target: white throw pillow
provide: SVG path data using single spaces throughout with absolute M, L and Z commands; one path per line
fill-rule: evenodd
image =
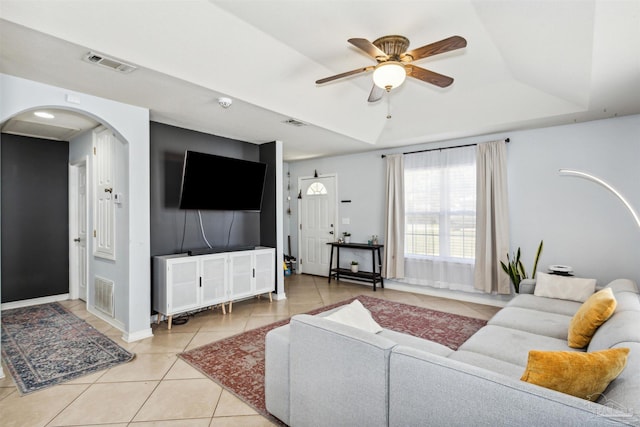
M 384 329 L 372 318 L 370 311 L 363 306 L 360 301 L 356 299 L 351 303 L 338 310 L 325 318 L 330 320 L 370 332 L 376 334 Z
M 536 274 L 536 283 L 534 293 L 535 296 L 540 296 L 545 297 L 584 302 L 595 292 L 596 280 L 594 279 L 569 277 L 567 276 L 555 275 L 538 272 Z

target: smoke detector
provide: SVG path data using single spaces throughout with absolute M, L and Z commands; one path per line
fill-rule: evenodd
M 227 97 L 219 97 L 217 101 L 222 108 L 229 108 L 232 104 L 233 100 Z
M 94 64 L 116 71 L 123 73 L 129 73 L 137 69 L 137 67 L 133 65 L 125 63 L 117 59 L 108 57 L 104 55 L 92 52 L 89 52 L 83 56 L 83 61 Z

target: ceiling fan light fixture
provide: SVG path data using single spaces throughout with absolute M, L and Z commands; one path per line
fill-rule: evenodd
M 388 61 L 378 64 L 376 67 L 373 74 L 373 80 L 375 85 L 388 91 L 401 85 L 405 81 L 407 74 L 405 67 L 402 63 L 395 61 Z

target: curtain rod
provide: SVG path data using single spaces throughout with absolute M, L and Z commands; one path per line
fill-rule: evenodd
M 458 148 L 474 146 L 478 145 L 478 143 L 473 143 L 475 144 L 469 144 L 457 146 L 446 147 L 427 149 L 408 152 L 403 152 L 402 154 L 404 155 L 420 153 L 425 152 L 436 151 L 440 151 L 442 150 Z M 510 143 L 510 138 L 503 139 L 506 143 Z M 381 158 L 385 158 L 386 156 L 387 155 L 383 154 L 382 153 Z

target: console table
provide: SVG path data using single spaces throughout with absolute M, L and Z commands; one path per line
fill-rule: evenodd
M 383 278 L 381 274 L 382 268 L 382 263 L 380 249 L 385 246 L 379 244 L 353 243 L 346 243 L 330 242 L 326 244 L 331 245 L 330 266 L 328 280 L 330 284 L 332 276 L 339 280 L 340 276 L 348 277 L 354 280 L 372 282 L 374 291 L 376 291 L 376 283 L 380 281 L 380 287 L 384 288 Z M 340 248 L 345 248 L 359 250 L 367 250 L 371 251 L 372 259 L 372 264 L 373 272 L 363 271 L 353 272 L 347 268 L 340 268 Z M 334 247 L 336 250 L 336 268 L 333 267 L 333 259 Z M 376 252 L 377 254 L 377 264 L 376 261 Z

